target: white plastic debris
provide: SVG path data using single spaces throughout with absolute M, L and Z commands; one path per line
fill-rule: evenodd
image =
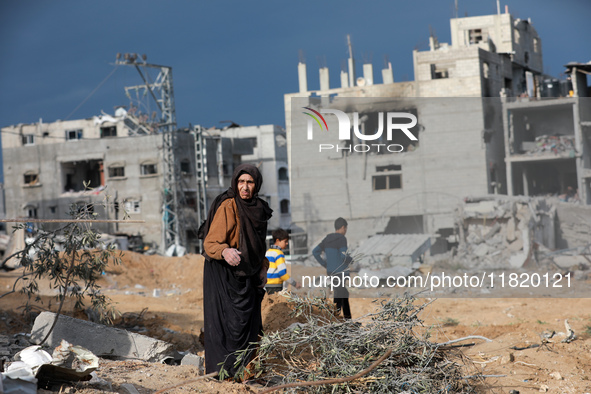
M 56 378 L 77 381 L 90 379 L 90 373 L 98 368 L 98 357 L 88 350 L 79 346 L 74 346 L 63 339 L 61 343 L 53 352 L 53 356 L 41 349 L 41 346 L 30 346 L 15 355 L 14 360 L 7 368 L 5 372 L 1 374 L 5 393 L 36 393 L 37 380 Z M 8 386 L 11 391 L 6 391 Z
M 14 358 L 15 362 L 11 363 L 2 375 L 12 379 L 18 379 L 30 382 L 37 383 L 36 374 L 41 365 L 49 363 L 52 361 L 52 357 L 45 351 L 41 349 L 41 346 L 30 346 L 17 353 Z

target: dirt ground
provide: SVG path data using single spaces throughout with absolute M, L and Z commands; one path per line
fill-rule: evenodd
M 465 356 L 466 376 L 481 373 L 487 377 L 482 392 L 499 393 L 536 393 L 540 392 L 561 393 L 591 393 L 591 299 L 548 298 L 496 299 L 476 299 L 442 298 L 433 301 L 421 314 L 425 329 L 431 330 L 432 341 L 440 343 L 472 335 L 485 337 L 491 340 L 469 339 L 459 343 L 470 345 L 461 348 Z M 123 315 L 122 323 L 145 334 L 172 342 L 178 351 L 189 351 L 203 356 L 203 348 L 198 339 L 203 322 L 202 301 L 202 257 L 197 255 L 170 258 L 125 252 L 122 265 L 110 267 L 103 275 L 101 282 L 105 294 L 109 296 Z M 101 359 L 100 368 L 96 371 L 100 381 L 92 386 L 86 383 L 62 388 L 54 387 L 54 391 L 83 393 L 120 392 L 124 383 L 132 384 L 140 393 L 150 393 L 188 381 L 198 376 L 197 368 L 192 366 L 177 366 L 137 361 L 114 361 Z M 19 314 L 23 299 L 21 295 L 15 294 L 0 299 L 0 334 L 12 334 L 30 331 L 31 322 Z M 206 392 L 217 393 L 243 393 L 259 391 L 262 387 L 256 384 L 244 384 L 201 380 L 167 391 L 171 393 Z M 289 314 L 289 308 L 280 294 L 265 298 L 263 305 L 264 328 L 269 331 L 285 328 L 295 321 Z M 353 317 L 361 316 L 375 309 L 374 300 L 351 298 Z M 12 288 L 12 283 L 19 274 L 19 270 L 8 272 L 0 271 L 0 295 Z M 549 339 L 542 334 L 564 332 L 567 319 L 577 338 L 569 343 L 561 343 L 560 333 Z M 44 297 L 54 294 L 46 283 L 41 288 Z M 46 303 L 38 309 L 48 308 Z

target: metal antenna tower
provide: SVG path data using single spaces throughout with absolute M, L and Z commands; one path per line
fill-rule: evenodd
M 116 65 L 134 66 L 145 84 L 126 88 L 126 92 L 130 89 L 141 90 L 148 92 L 156 103 L 161 114 L 161 118 L 155 125 L 157 132 L 161 133 L 163 138 L 164 179 L 162 209 L 162 232 L 161 253 L 165 253 L 173 244 L 177 247 L 185 244 L 183 226 L 178 216 L 180 211 L 178 185 L 178 166 L 175 158 L 176 138 L 176 120 L 171 67 L 146 63 L 147 56 L 127 53 L 122 56 L 118 53 L 116 59 Z M 149 69 L 157 70 L 158 74 L 153 82 L 150 81 Z

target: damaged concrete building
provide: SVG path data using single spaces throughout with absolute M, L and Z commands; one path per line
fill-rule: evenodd
M 159 250 L 163 237 L 164 165 L 163 136 L 121 108 L 115 116 L 105 115 L 86 119 L 15 125 L 2 128 L 2 141 L 6 191 L 6 218 L 68 219 L 71 210 L 91 206 L 100 219 L 123 219 L 126 213 L 129 219 L 142 220 L 146 223 L 97 223 L 96 227 L 100 232 L 130 236 L 141 236 L 143 242 Z M 204 178 L 208 205 L 218 193 L 228 187 L 233 168 L 245 160 L 259 164 L 266 178 L 261 193 L 270 203 L 275 212 L 281 212 L 283 200 L 289 201 L 289 185 L 281 177 L 287 167 L 286 160 L 285 132 L 280 126 L 239 127 L 224 131 L 218 129 L 204 130 L 198 128 L 177 130 L 174 156 L 178 170 L 179 215 L 183 238 L 188 251 L 198 251 L 196 231 L 204 215 L 198 213 L 199 178 Z M 202 155 L 196 155 L 196 135 L 203 131 Z M 287 213 L 276 216 L 275 226 L 289 222 L 287 202 Z M 57 225 L 46 224 L 44 228 L 52 228 Z M 203 165 L 206 171 L 196 171 Z M 196 163 L 202 156 L 203 164 Z
M 290 157 L 293 224 L 308 233 L 310 247 L 332 230 L 332 222 L 341 215 L 349 221 L 348 239 L 353 246 L 373 234 L 426 233 L 439 235 L 431 250 L 435 253 L 450 249 L 446 238 L 456 231 L 453 212 L 466 196 L 523 193 L 514 185 L 516 174 L 510 157 L 506 166 L 506 147 L 502 97 L 539 97 L 543 79 L 542 41 L 529 20 L 517 19 L 507 12 L 491 15 L 451 19 L 451 44 L 439 43 L 436 37 L 430 36 L 430 50 L 413 52 L 415 81 L 394 82 L 391 65 L 382 70 L 383 84 L 376 83 L 372 64 L 363 64 L 363 76 L 357 77 L 351 46 L 348 70 L 341 70 L 341 87 L 330 88 L 329 71 L 325 66 L 319 70 L 320 90 L 309 89 L 305 62 L 299 63 L 299 93 L 285 94 L 285 111 Z M 408 133 L 383 133 L 386 112 L 417 119 L 407 127 Z M 346 115 L 342 123 L 351 126 L 348 140 L 332 130 L 341 130 L 335 110 Z M 310 118 L 329 113 L 317 126 Z M 385 151 L 388 143 L 401 148 L 393 151 Z M 382 152 L 369 143 L 383 143 Z
M 285 130 L 281 126 L 271 125 L 261 126 L 244 126 L 205 130 L 204 136 L 207 141 L 217 141 L 222 137 L 226 142 L 226 149 L 221 155 L 221 160 L 215 160 L 213 149 L 208 149 L 208 167 L 209 179 L 207 184 L 208 202 L 212 200 L 218 194 L 229 186 L 233 168 L 231 164 L 248 163 L 258 166 L 264 180 L 260 196 L 265 199 L 273 210 L 273 215 L 268 224 L 270 230 L 278 227 L 287 228 L 291 225 L 289 178 L 287 156 L 287 142 Z M 219 187 L 221 181 L 210 179 L 219 173 L 220 163 L 225 178 L 222 187 Z M 231 161 L 232 155 L 240 155 L 235 163 Z M 233 150 L 228 149 L 231 142 Z M 239 151 L 239 146 L 243 148 Z M 219 155 L 216 150 L 215 155 Z
M 591 204 L 591 99 L 587 82 L 587 76 L 591 71 L 591 64 L 568 63 L 566 66 L 572 82 L 572 91 L 568 97 L 546 97 L 535 101 L 528 97 L 504 98 L 503 103 L 507 189 L 508 194 L 529 196 L 550 195 L 558 196 L 565 201 L 580 201 L 587 205 Z M 552 89 L 557 81 L 544 81 L 547 90 Z

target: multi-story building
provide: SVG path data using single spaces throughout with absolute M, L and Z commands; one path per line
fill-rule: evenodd
M 6 191 L 6 216 L 12 218 L 67 219 L 73 205 L 76 209 L 92 206 L 100 219 L 131 219 L 145 221 L 141 223 L 96 223 L 98 231 L 113 234 L 142 235 L 143 241 L 159 247 L 162 241 L 164 192 L 164 169 L 163 136 L 124 111 L 117 111 L 118 116 L 101 116 L 88 119 L 17 125 L 2 128 L 2 141 Z M 289 191 L 285 191 L 286 181 L 278 179 L 286 170 L 286 146 L 281 141 L 282 129 L 275 126 L 236 128 L 227 133 L 213 130 L 202 131 L 207 169 L 198 176 L 205 176 L 208 204 L 220 192 L 227 188 L 234 166 L 241 163 L 243 155 L 251 161 L 261 161 L 278 169 L 274 171 L 269 168 L 262 194 L 269 197 L 279 213 L 283 199 L 288 201 Z M 181 129 L 176 132 L 175 158 L 177 170 L 176 177 L 179 206 L 177 210 L 187 249 L 196 252 L 198 245 L 196 232 L 202 219 L 198 213 L 199 185 L 195 151 L 195 134 L 199 129 Z M 260 138 L 259 150 L 252 142 L 252 138 Z M 244 129 L 248 137 L 238 137 Z M 277 143 L 269 145 L 271 139 Z
M 121 223 L 96 224 L 99 230 L 108 233 L 141 234 L 145 241 L 159 245 L 162 239 L 163 154 L 162 134 L 154 134 L 133 122 L 133 117 L 124 114 L 115 117 L 105 116 L 87 119 L 11 126 L 2 128 L 3 161 L 5 173 L 7 217 L 25 217 L 43 219 L 67 219 L 73 204 L 79 207 L 91 205 L 101 219 L 123 219 L 125 211 L 131 219 L 142 220 L 146 223 L 129 224 Z M 194 154 L 191 148 L 193 139 L 190 134 L 178 132 L 179 145 L 176 155 L 182 169 L 194 168 Z M 190 200 L 190 192 L 195 190 L 195 177 L 189 172 L 184 172 L 179 181 L 183 184 L 182 189 Z M 108 196 L 107 205 L 101 205 Z
M 281 126 L 272 125 L 256 126 L 232 127 L 219 130 L 208 130 L 208 136 L 218 135 L 233 141 L 246 142 L 251 152 L 241 155 L 241 162 L 253 164 L 259 168 L 264 180 L 260 196 L 265 199 L 273 210 L 273 217 L 269 220 L 268 228 L 273 229 L 278 227 L 289 228 L 291 223 L 289 179 L 287 157 L 287 141 L 285 131 Z
M 299 93 L 285 94 L 285 107 L 291 170 L 292 218 L 294 225 L 308 231 L 310 247 L 331 229 L 335 217 L 342 216 L 350 221 L 348 237 L 353 244 L 377 233 L 428 233 L 441 235 L 433 250 L 443 250 L 447 246 L 443 240 L 454 231 L 453 211 L 466 196 L 508 192 L 501 96 L 539 96 L 543 68 L 541 41 L 530 21 L 517 19 L 507 13 L 493 15 L 451 19 L 451 44 L 439 43 L 435 37 L 431 37 L 429 51 L 413 51 L 415 81 L 394 82 L 391 66 L 382 71 L 383 84 L 376 83 L 371 64 L 363 64 L 363 76 L 356 78 L 353 59 L 349 59 L 349 69 L 341 72 L 341 87 L 330 88 L 327 68 L 320 69 L 320 90 L 308 90 L 306 64 L 299 63 Z M 409 130 L 418 140 L 412 141 L 400 132 L 385 142 L 385 131 L 378 142 L 398 143 L 402 148 L 398 153 L 361 149 L 356 152 L 355 147 L 368 138 L 353 137 L 347 141 L 340 140 L 337 133 L 314 131 L 313 141 L 306 137 L 311 127 L 317 127 L 307 114 L 301 114 L 305 106 L 321 113 L 327 109 L 337 109 L 347 114 L 354 131 L 356 115 L 362 134 L 375 135 L 380 128 L 378 120 L 381 113 L 397 112 L 415 115 L 419 123 Z M 328 131 L 338 129 L 335 115 L 326 115 Z M 319 150 L 320 144 L 334 147 L 333 152 Z
M 580 201 L 587 205 L 591 204 L 591 99 L 587 82 L 587 74 L 591 72 L 591 64 L 568 63 L 566 67 L 572 81 L 573 91 L 566 97 L 532 99 L 528 97 L 506 98 L 503 104 L 505 147 L 508 194 L 529 196 L 542 195 L 555 195 L 566 201 Z M 556 84 L 557 81 L 550 80 L 546 84 Z M 547 91 L 555 87 L 546 85 Z

